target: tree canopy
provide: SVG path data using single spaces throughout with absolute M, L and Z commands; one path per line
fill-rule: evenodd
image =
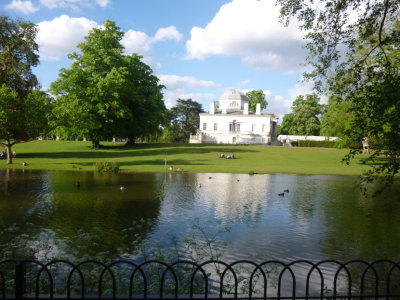
M 285 115 L 282 122 L 280 129 L 281 134 L 298 135 L 314 136 L 319 135 L 320 129 L 320 122 L 319 117 L 322 112 L 324 106 L 319 103 L 319 97 L 315 94 L 308 94 L 304 96 L 300 95 L 293 101 L 291 111 L 292 109 L 292 113 Z
M 37 29 L 35 24 L 20 20 L 14 20 L 0 15 L 0 144 L 6 148 L 7 154 L 7 162 L 12 163 L 11 147 L 17 143 L 35 138 L 44 133 L 48 127 L 48 117 L 51 105 L 51 99 L 44 93 L 39 91 L 39 85 L 36 77 L 32 72 L 32 67 L 39 64 L 38 46 L 35 41 Z
M 255 112 L 257 103 L 260 103 L 261 109 L 262 110 L 266 108 L 268 104 L 267 100 L 265 98 L 265 93 L 261 90 L 253 90 L 246 93 L 246 95 L 249 100 L 249 111 Z
M 188 142 L 191 134 L 195 134 L 199 128 L 199 124 L 200 118 L 198 114 L 204 112 L 201 104 L 191 99 L 178 99 L 176 106 L 172 107 L 169 112 L 170 123 L 165 129 L 164 135 L 164 139 L 171 142 Z
M 61 69 L 58 79 L 51 84 L 51 90 L 57 97 L 53 111 L 54 117 L 55 134 L 68 138 L 86 138 L 92 141 L 94 148 L 98 147 L 101 140 L 117 137 L 127 137 L 129 142 L 133 142 L 135 138 L 145 136 L 159 130 L 160 126 L 164 121 L 165 108 L 161 91 L 164 87 L 158 84 L 159 80 L 152 73 L 151 68 L 141 61 L 141 57 L 135 54 L 129 55 L 123 55 L 123 47 L 120 42 L 124 33 L 118 28 L 114 22 L 107 20 L 101 28 L 95 28 L 85 37 L 85 41 L 77 46 L 82 53 L 73 53 L 68 56 L 74 61 L 69 69 Z
M 31 22 L 20 20 L 14 20 L 4 16 L 0 16 L 0 85 L 4 84 L 9 88 L 17 92 L 20 99 L 33 89 L 38 88 L 39 86 L 36 76 L 32 73 L 32 67 L 37 66 L 39 63 L 38 46 L 35 40 L 37 31 L 37 28 L 35 24 Z
M 395 174 L 399 173 L 400 163 L 400 69 L 400 23 L 398 19 L 400 0 L 365 1 L 359 0 L 323 0 L 318 2 L 301 0 L 276 0 L 281 7 L 281 16 L 283 21 L 287 23 L 291 17 L 295 17 L 302 23 L 302 28 L 308 32 L 306 36 L 309 42 L 306 47 L 309 51 L 308 63 L 312 66 L 311 71 L 306 73 L 305 77 L 314 81 L 316 90 L 336 97 L 342 101 L 351 103 L 352 110 L 352 117 L 349 128 L 345 133 L 350 140 L 358 140 L 360 144 L 364 138 L 371 138 L 379 141 L 369 156 L 362 156 L 363 162 L 371 165 L 371 169 L 363 175 L 363 179 L 368 183 L 375 179 L 382 180 L 386 185 L 392 182 Z M 361 154 L 361 149 L 352 149 L 344 159 L 348 163 L 356 155 Z
M 324 113 L 321 118 L 321 135 L 326 136 L 335 136 L 345 140 L 345 144 L 351 143 L 353 141 L 347 141 L 346 133 L 351 129 L 352 117 L 353 119 L 352 103 L 348 101 L 343 101 L 334 97 L 330 97 Z

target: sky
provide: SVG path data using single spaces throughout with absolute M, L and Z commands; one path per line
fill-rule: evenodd
M 210 103 L 217 100 L 228 90 L 233 88 L 245 92 L 252 90 L 263 90 L 269 105 L 264 111 L 277 114 L 282 119 L 283 115 L 290 112 L 291 103 L 297 95 L 311 93 L 312 89 L 310 83 L 302 83 L 301 79 L 306 55 L 304 36 L 295 20 L 288 27 L 284 27 L 278 20 L 279 9 L 272 0 L 83 0 L 0 0 L 0 13 L 13 18 L 20 18 L 34 22 L 38 27 L 37 42 L 39 46 L 40 65 L 33 69 L 45 91 L 50 87 L 50 83 L 58 78 L 60 68 L 68 68 L 71 63 L 66 54 L 79 50 L 75 46 L 80 43 L 92 28 L 101 26 L 107 19 L 114 21 L 125 33 L 121 42 L 125 49 L 126 54 L 137 53 L 143 57 L 143 61 L 149 65 L 162 84 L 166 87 L 163 91 L 165 104 L 169 108 L 175 105 L 177 99 L 193 99 L 202 104 L 204 110 L 208 112 Z

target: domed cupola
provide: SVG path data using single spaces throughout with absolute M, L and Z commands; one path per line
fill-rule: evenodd
M 234 89 L 230 89 L 230 90 L 223 94 L 219 101 L 219 109 L 222 110 L 226 107 L 226 111 L 239 111 L 243 110 L 245 102 L 246 103 L 248 103 L 248 99 L 246 95 L 239 91 Z

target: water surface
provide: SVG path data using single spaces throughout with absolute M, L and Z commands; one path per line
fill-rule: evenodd
M 382 258 L 400 260 L 400 216 L 399 181 L 378 198 L 365 198 L 357 188 L 357 178 L 346 176 L 326 176 L 219 174 L 160 173 L 104 175 L 88 172 L 0 170 L 0 258 L 33 258 L 46 261 L 57 258 L 69 259 L 76 262 L 84 259 L 95 258 L 107 261 L 123 257 L 176 259 L 184 257 L 201 260 L 213 257 L 231 261 L 242 259 L 261 261 L 272 259 L 287 261 L 298 259 L 320 260 L 327 259 L 349 260 L 355 258 L 374 260 Z M 286 189 L 290 189 L 282 196 L 277 196 Z

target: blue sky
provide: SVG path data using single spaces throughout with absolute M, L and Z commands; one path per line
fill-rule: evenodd
M 22 18 L 36 23 L 39 29 L 37 39 L 40 48 L 41 64 L 34 70 L 44 90 L 48 88 L 51 82 L 57 78 L 60 68 L 69 66 L 71 62 L 65 55 L 76 50 L 76 44 L 82 41 L 91 28 L 99 26 L 107 19 L 113 20 L 125 33 L 122 43 L 127 53 L 139 53 L 165 86 L 164 97 L 167 108 L 173 106 L 178 98 L 191 98 L 201 103 L 206 112 L 209 108 L 209 103 L 218 99 L 227 89 L 235 88 L 244 92 L 255 89 L 263 89 L 269 103 L 266 111 L 275 113 L 281 116 L 290 111 L 291 103 L 297 94 L 311 93 L 310 85 L 300 82 L 305 55 L 303 35 L 295 22 L 285 29 L 278 21 L 278 9 L 272 0 L 259 1 L 255 0 L 0 0 L 1 14 L 16 18 Z

